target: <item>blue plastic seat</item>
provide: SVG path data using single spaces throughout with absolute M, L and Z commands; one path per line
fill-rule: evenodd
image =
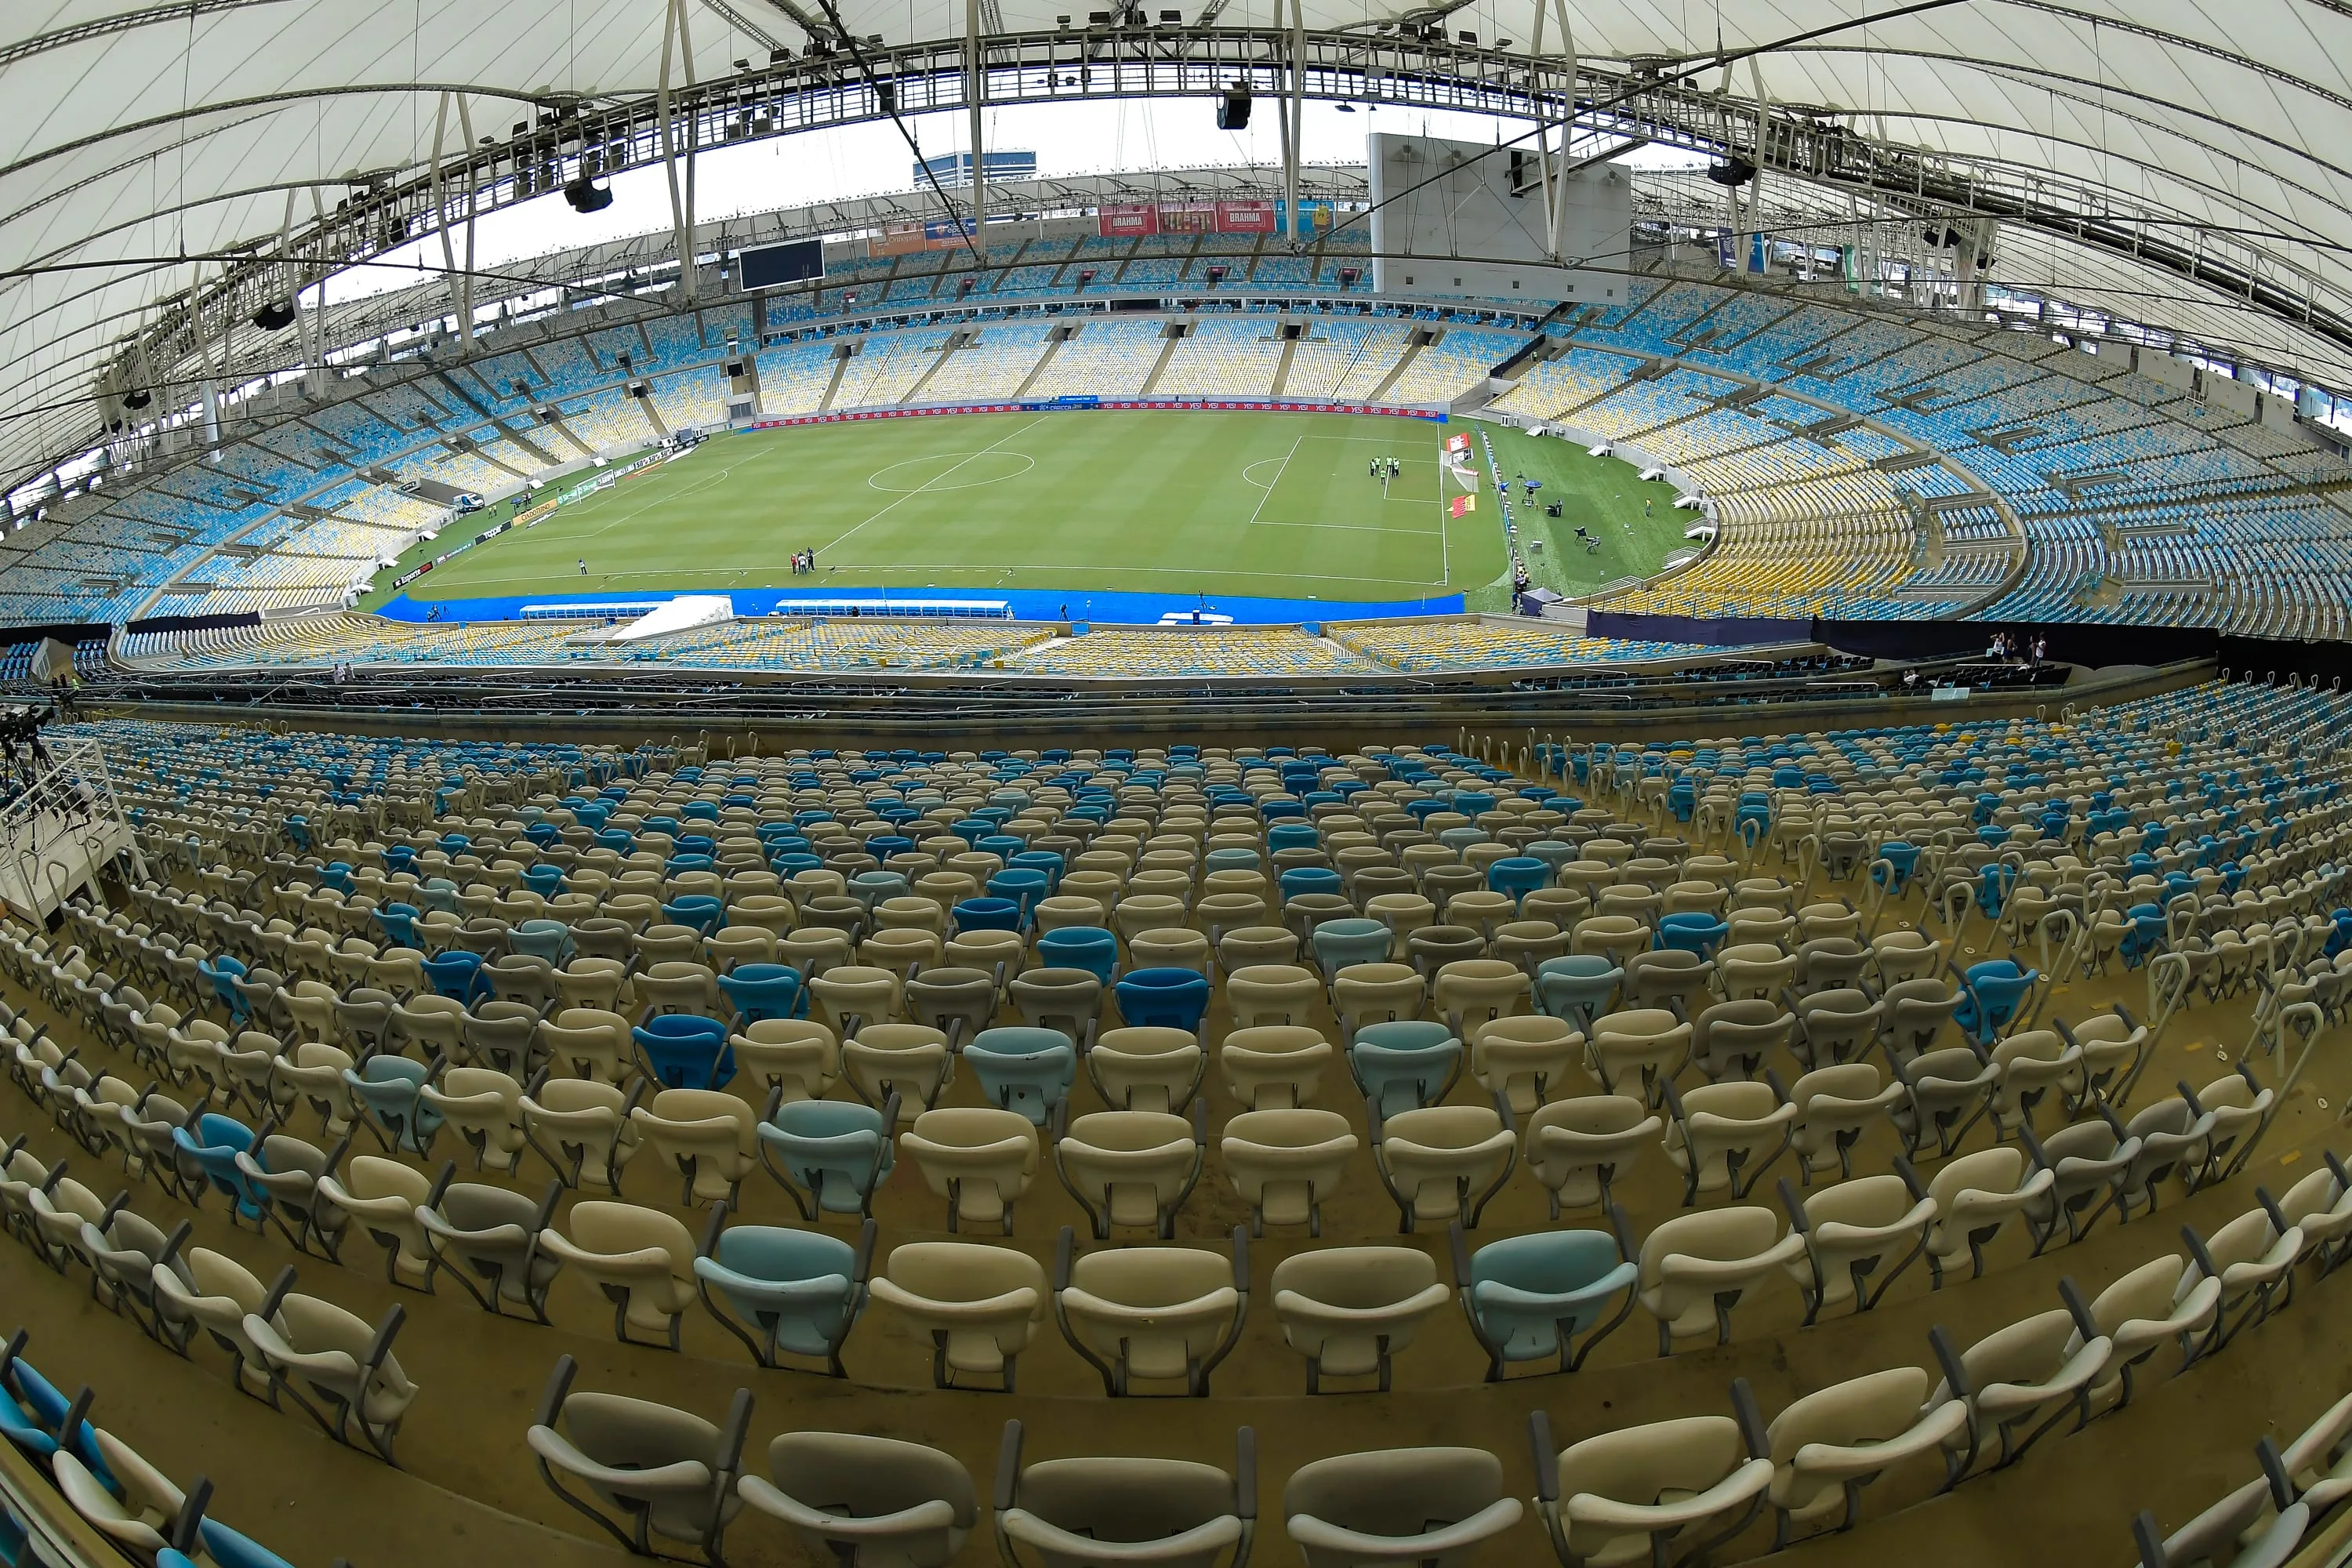
M 525 889 L 544 898 L 552 899 L 563 889 L 564 873 L 562 867 L 541 862 L 527 868 L 522 874 L 521 882 Z
M 59 1447 L 66 1445 L 111 1490 L 120 1486 L 96 1442 L 94 1425 L 83 1419 L 70 1434 L 66 1428 L 76 1404 L 17 1352 L 25 1331 L 20 1330 L 5 1352 L 0 1352 L 0 1435 L 46 1468 Z M 15 1561 L 27 1568 L 39 1560 L 30 1552 L 21 1552 Z M 16 1526 L 13 1516 L 0 1518 L 0 1531 Z
M 1515 906 L 1522 902 L 1528 893 L 1549 886 L 1552 879 L 1552 868 L 1544 859 L 1532 856 L 1509 856 L 1496 860 L 1488 867 L 1487 884 L 1490 890 L 1505 893 L 1513 899 Z
M 1458 826 L 1443 829 L 1436 837 L 1438 844 L 1454 851 L 1457 857 L 1473 846 L 1489 841 L 1485 830 L 1470 826 Z
M 2164 947 L 2166 937 L 2165 915 L 2160 906 L 2153 902 L 2129 906 L 2125 914 L 2132 925 L 2118 946 L 2118 951 L 2127 968 L 2137 968 Z
M 1556 877 L 1559 868 L 1581 857 L 1581 847 L 1571 842 L 1557 839 L 1540 839 L 1527 845 L 1522 851 L 1523 856 L 1541 861 L 1550 875 Z
M 1267 827 L 1265 838 L 1265 848 L 1269 853 L 1294 848 L 1317 848 L 1321 845 L 1321 832 L 1311 823 L 1304 821 L 1284 821 Z
M 2026 996 L 2040 978 L 2037 971 L 2021 970 L 2012 960 L 1988 961 L 1971 966 L 1964 973 L 1961 1002 L 1954 1016 L 1954 1023 L 1979 1046 L 1990 1046 L 2013 1023 Z
M 488 998 L 493 993 L 487 977 L 480 973 L 485 962 L 483 955 L 460 949 L 454 949 L 423 959 L 421 966 L 435 993 L 469 1005 L 478 998 Z
M 2325 954 L 2332 960 L 2352 944 L 2352 909 L 2339 907 L 2330 912 L 2331 928 L 2324 948 Z
M 1015 1025 L 982 1030 L 961 1051 L 963 1061 L 972 1069 L 987 1100 L 1001 1108 L 1017 1111 L 1040 1127 L 1049 1124 L 1055 1108 L 1066 1100 L 1076 1075 L 1076 1051 L 1070 1038 L 1055 1029 Z
M 725 921 L 725 907 L 720 898 L 707 894 L 680 895 L 660 906 L 666 922 L 691 929 L 700 935 L 707 936 Z
M 1662 916 L 1658 923 L 1654 944 L 1657 949 L 1691 952 L 1709 960 L 1727 932 L 1727 923 L 1714 916 L 1701 911 L 1678 911 Z
M 1051 850 L 1024 849 L 1011 856 L 1007 861 L 1008 869 L 1032 870 L 1043 874 L 1046 879 L 1046 893 L 1049 897 L 1056 890 L 1065 868 L 1065 861 L 1061 855 Z
M 343 1068 L 342 1079 L 349 1093 L 388 1147 L 421 1154 L 427 1152 L 443 1121 L 441 1114 L 423 1102 L 421 1090 L 431 1077 L 428 1066 L 400 1056 L 376 1055 L 356 1068 Z
M 1130 1026 L 1171 1026 L 1197 1035 L 1210 1003 L 1211 986 L 1205 976 L 1190 969 L 1161 967 L 1133 971 L 1119 979 L 1113 990 L 1122 1022 Z
M 1378 920 L 1358 917 L 1318 921 L 1309 935 L 1309 945 L 1327 983 L 1341 969 L 1354 965 L 1387 962 L 1392 952 L 1394 934 L 1391 928 Z
M 1530 1233 L 1488 1244 L 1468 1257 L 1466 1270 L 1456 1265 L 1465 1313 L 1490 1360 L 1488 1381 L 1500 1381 L 1509 1364 L 1557 1358 L 1561 1371 L 1578 1370 L 1593 1345 L 1621 1323 L 1631 1310 L 1639 1276 L 1639 1263 L 1628 1259 L 1621 1240 L 1604 1230 L 1573 1229 Z M 1612 1297 L 1621 1297 L 1614 1314 L 1604 1319 Z
M 460 914 L 459 889 L 455 882 L 446 878 L 436 877 L 425 881 L 419 892 L 425 910 L 452 914 Z
M 1210 849 L 1202 862 L 1203 875 L 1223 870 L 1260 871 L 1265 864 L 1258 851 L 1236 847 Z
M 509 934 L 509 946 L 514 953 L 541 958 L 559 967 L 569 962 L 574 952 L 570 928 L 562 921 L 544 918 L 529 920 L 513 928 Z
M 1979 909 L 1990 919 L 1998 920 L 2010 892 L 2014 886 L 2018 873 L 2015 866 L 1994 861 L 1980 868 L 1976 892 Z
M 847 896 L 856 898 L 870 910 L 877 902 L 887 899 L 904 896 L 909 891 L 909 883 L 906 876 L 897 871 L 877 869 L 859 872 L 846 880 Z
M 760 1020 L 805 1017 L 809 1001 L 800 972 L 788 965 L 766 962 L 738 964 L 730 973 L 716 976 L 716 983 L 734 1011 L 737 1028 Z
M 347 894 L 351 889 L 351 880 L 353 868 L 347 862 L 338 860 L 328 864 L 319 874 L 320 886 Z
M 230 1199 L 238 1217 L 259 1226 L 264 1211 L 264 1199 L 235 1164 L 236 1153 L 254 1153 L 254 1131 L 229 1116 L 208 1112 L 200 1116 L 194 1134 L 185 1126 L 173 1129 L 172 1141 L 182 1165 L 194 1165 L 206 1184 Z
M 1590 1032 L 1594 1018 L 1605 1013 L 1622 979 L 1622 970 L 1604 956 L 1571 954 L 1541 962 L 1534 980 L 1534 998 L 1538 1011 L 1570 1022 L 1577 1029 Z
M 1035 942 L 1040 966 L 1082 970 L 1091 973 L 1107 987 L 1112 983 L 1119 961 L 1117 935 L 1104 927 L 1071 926 L 1041 934 Z
M 199 1532 L 205 1560 L 216 1568 L 294 1568 L 289 1562 L 273 1552 L 207 1515 L 199 1521 Z M 194 1568 L 188 1558 L 174 1549 L 165 1547 L 156 1554 L 156 1568 Z
M 952 920 L 958 933 L 974 931 L 1019 931 L 1024 926 L 1024 910 L 1016 901 L 1004 897 L 984 897 L 963 900 L 953 905 Z
M 198 960 L 197 970 L 200 976 L 211 984 L 216 996 L 229 1011 L 234 1023 L 242 1026 L 249 1017 L 249 1009 L 245 998 L 233 984 L 234 978 L 243 976 L 247 972 L 246 966 L 234 956 L 224 953 Z
M 721 1089 L 733 1078 L 736 1066 L 725 1026 L 717 1020 L 688 1014 L 667 1014 L 651 1017 L 632 1030 L 632 1036 L 645 1059 L 649 1073 L 663 1088 Z
M 1443 1100 L 1459 1073 L 1464 1057 L 1461 1042 L 1443 1024 L 1422 1020 L 1393 1020 L 1366 1025 L 1357 1031 L 1347 1054 L 1358 1087 L 1384 1120 L 1407 1110 L 1433 1105 Z
M 989 878 L 987 891 L 991 897 L 1012 901 L 1017 910 L 1021 927 L 1025 929 L 1037 901 L 1048 894 L 1048 880 L 1043 871 L 1026 868 L 1008 868 Z
M 1885 888 L 1891 895 L 1900 897 L 1906 891 L 1920 853 L 1916 847 L 1902 840 L 1889 840 L 1881 845 L 1878 859 L 1872 865 L 1871 875 L 1874 881 Z
M 1337 870 L 1318 867 L 1295 867 L 1281 872 L 1277 884 L 1279 899 L 1285 903 L 1302 894 L 1341 894 L 1344 889 L 1342 878 Z
M 858 1103 L 817 1100 L 785 1102 L 756 1127 L 762 1160 L 806 1219 L 824 1214 L 870 1214 L 873 1192 L 895 1168 L 895 1144 L 882 1110 Z
M 833 1376 L 845 1376 L 838 1354 L 864 1306 L 873 1231 L 870 1219 L 858 1247 L 831 1236 L 779 1226 L 740 1226 L 728 1227 L 693 1265 L 702 1300 L 716 1320 L 737 1337 L 762 1366 L 776 1366 L 778 1353 L 824 1360 Z

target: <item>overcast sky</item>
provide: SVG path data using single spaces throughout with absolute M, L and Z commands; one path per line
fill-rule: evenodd
M 1261 98 L 1250 130 L 1235 132 L 1216 129 L 1212 100 L 1104 101 L 1009 107 L 988 111 L 987 145 L 992 150 L 1034 151 L 1043 176 L 1239 165 L 1280 170 L 1280 135 L 1274 102 Z M 906 191 L 915 184 L 912 154 L 896 125 L 885 121 L 781 137 L 703 153 L 697 160 L 698 216 L 705 221 L 837 199 Z M 485 269 L 554 251 L 672 227 L 666 177 L 657 163 L 624 172 L 611 180 L 615 203 L 600 214 L 580 216 L 553 195 L 487 216 L 478 225 L 475 266 Z M 1488 142 L 1525 133 L 1528 124 L 1468 114 L 1391 109 L 1343 112 L 1338 104 L 1310 102 L 1305 106 L 1304 162 L 1361 164 L 1367 132 L 1425 134 Z M 438 238 L 391 253 L 383 265 L 353 268 L 330 286 L 333 298 L 351 298 L 413 283 L 421 248 L 425 266 L 438 269 Z M 926 157 L 963 151 L 969 120 L 959 111 L 908 119 Z M 1686 166 L 1704 160 L 1675 151 L 1643 149 L 1626 161 L 1647 165 Z

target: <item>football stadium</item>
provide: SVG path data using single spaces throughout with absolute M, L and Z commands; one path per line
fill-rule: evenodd
M 2332 0 L 2205 6 L 2017 0 L 1674 6 L 1507 0 L 1077 11 L 845 0 L 26 0 L 0 20 L 0 1560 L 21 1568 L 614 1568 L 629 1560 L 811 1568 L 2345 1568 L 2352 1536 L 2352 11 Z

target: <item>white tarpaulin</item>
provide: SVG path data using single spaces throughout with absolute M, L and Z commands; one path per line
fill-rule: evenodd
M 691 628 L 719 623 L 733 618 L 734 611 L 730 597 L 724 595 L 681 595 L 653 610 L 619 630 L 611 640 L 619 643 L 629 643 Z

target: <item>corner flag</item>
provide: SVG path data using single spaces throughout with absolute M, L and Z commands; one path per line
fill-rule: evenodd
M 1475 494 L 1465 494 L 1453 499 L 1449 504 L 1449 517 L 1457 519 L 1475 510 Z

